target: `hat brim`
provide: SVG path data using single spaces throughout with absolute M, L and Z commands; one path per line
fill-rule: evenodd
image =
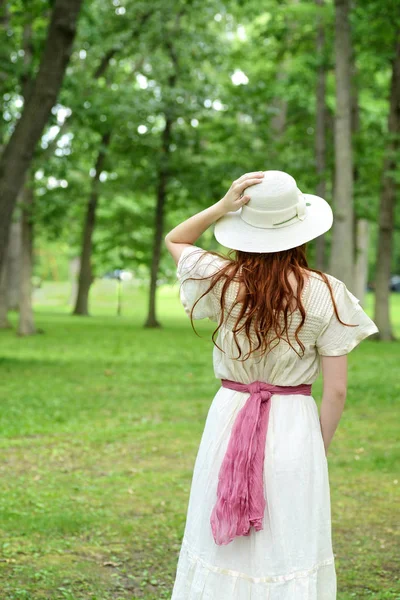
M 241 209 L 237 211 L 228 213 L 222 217 L 215 223 L 214 232 L 215 237 L 220 244 L 230 249 L 259 253 L 277 252 L 290 249 L 301 245 L 318 237 L 326 232 L 332 227 L 333 219 L 332 209 L 325 199 L 311 194 L 303 194 L 306 200 L 311 205 L 306 207 L 306 216 L 304 220 L 298 220 L 292 224 L 277 229 L 256 227 L 247 223 L 240 217 Z

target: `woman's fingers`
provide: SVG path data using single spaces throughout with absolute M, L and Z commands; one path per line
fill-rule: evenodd
M 257 172 L 246 173 L 237 180 L 233 182 L 230 188 L 224 198 L 224 204 L 227 210 L 238 210 L 241 206 L 245 204 L 250 200 L 250 196 L 244 194 L 244 190 L 253 185 L 260 183 L 264 176 L 264 172 L 259 171 Z
M 263 178 L 264 176 L 264 172 L 262 171 L 255 171 L 257 172 L 253 172 L 247 173 L 238 178 L 235 183 L 241 183 L 244 179 L 253 178 Z
M 259 178 L 251 178 L 244 180 L 241 182 L 236 184 L 236 191 L 240 191 L 238 192 L 240 193 L 245 189 L 248 187 L 252 186 L 252 185 L 260 183 L 262 179 L 262 178 L 257 177 Z

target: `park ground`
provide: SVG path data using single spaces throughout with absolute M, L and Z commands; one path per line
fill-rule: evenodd
M 218 383 L 212 372 L 210 333 L 212 323 L 199 323 L 202 340 L 196 337 L 178 300 L 177 287 L 163 287 L 159 293 L 159 318 L 164 327 L 159 330 L 144 330 L 146 305 L 144 292 L 130 287 L 125 291 L 122 317 L 115 316 L 115 281 L 96 281 L 91 298 L 93 317 L 70 317 L 67 285 L 47 284 L 35 293 L 36 320 L 42 334 L 20 340 L 12 330 L 0 332 L 1 422 L 0 533 L 0 600 L 32 599 L 105 600 L 161 600 L 170 598 L 184 526 L 193 466 L 207 412 Z M 349 390 L 343 417 L 328 453 L 332 508 L 333 543 L 338 577 L 338 600 L 400 600 L 400 580 L 398 514 L 400 481 L 398 421 L 400 344 L 366 341 L 349 356 Z M 400 294 L 391 298 L 396 331 L 400 336 Z M 321 381 L 314 385 L 312 393 L 320 405 Z M 373 298 L 369 296 L 367 310 L 371 314 Z

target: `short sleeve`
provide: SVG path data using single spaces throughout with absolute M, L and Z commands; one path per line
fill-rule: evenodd
M 347 354 L 352 350 L 365 338 L 379 331 L 375 324 L 360 306 L 359 301 L 347 288 L 345 284 L 337 279 L 338 286 L 335 286 L 334 295 L 339 315 L 342 321 L 349 324 L 358 325 L 355 327 L 349 327 L 341 324 L 336 317 L 332 304 L 327 316 L 327 319 L 316 341 L 318 353 L 323 356 L 339 356 Z
M 187 314 L 190 315 L 192 309 L 197 300 L 199 299 L 193 311 L 193 319 L 201 319 L 208 318 L 217 322 L 220 309 L 220 302 L 215 289 L 212 290 L 201 298 L 202 294 L 207 291 L 211 283 L 211 277 L 227 262 L 222 259 L 196 246 L 188 246 L 183 251 L 178 262 L 177 269 L 177 275 L 180 286 L 180 299 Z

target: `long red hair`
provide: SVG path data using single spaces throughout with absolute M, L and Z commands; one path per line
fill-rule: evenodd
M 210 286 L 195 302 L 190 313 L 191 323 L 194 330 L 193 311 L 197 303 L 221 281 L 222 287 L 220 298 L 221 314 L 219 323 L 212 335 L 212 341 L 218 347 L 216 340 L 218 332 L 224 322 L 226 305 L 226 293 L 231 282 L 234 281 L 242 283 L 245 291 L 244 298 L 240 300 L 236 299 L 234 306 L 239 305 L 240 309 L 232 330 L 235 343 L 239 353 L 237 359 L 241 359 L 242 351 L 237 335 L 244 331 L 249 343 L 249 350 L 241 360 L 245 360 L 254 352 L 259 351 L 267 354 L 280 340 L 285 340 L 296 353 L 301 356 L 289 336 L 289 318 L 297 309 L 300 313 L 300 322 L 295 331 L 294 337 L 304 355 L 305 346 L 298 335 L 305 322 L 306 312 L 302 302 L 302 294 L 305 283 L 303 272 L 317 273 L 328 287 L 337 319 L 343 326 L 357 326 L 344 323 L 340 318 L 330 282 L 323 272 L 309 267 L 306 256 L 306 244 L 285 251 L 270 253 L 258 253 L 230 250 L 227 257 L 218 252 L 209 252 L 229 262 L 210 278 Z M 298 284 L 295 292 L 287 277 L 292 272 Z M 192 279 L 208 279 L 207 277 Z

